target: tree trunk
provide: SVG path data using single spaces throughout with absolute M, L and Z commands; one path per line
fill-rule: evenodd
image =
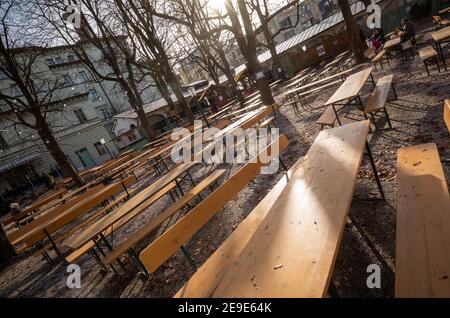
M 262 68 L 260 64 L 256 54 L 253 54 L 247 57 L 248 64 L 249 70 L 250 68 L 250 73 L 254 75 L 256 80 L 256 85 L 260 93 L 263 105 L 269 106 L 275 103 L 270 88 L 266 79 L 262 71 Z
M 351 12 L 348 0 L 338 0 L 339 5 L 341 9 L 344 19 L 346 27 L 347 32 L 350 38 L 352 49 L 354 53 L 357 64 L 363 63 L 367 60 L 364 54 L 364 49 L 363 44 L 359 35 L 359 29 L 357 26 L 353 16 Z
M 166 82 L 168 83 L 171 89 L 176 97 L 178 102 L 184 110 L 185 114 L 187 117 L 190 124 L 194 124 L 194 116 L 181 90 L 181 88 L 172 70 L 168 64 L 167 60 L 164 66 L 164 73 Z
M 272 59 L 272 70 L 275 75 L 280 79 L 285 80 L 284 71 L 279 57 L 276 51 L 276 45 L 273 39 L 273 37 L 268 28 L 266 24 L 262 29 L 263 29 L 263 33 Z M 282 70 L 281 74 L 278 73 L 278 68 L 279 66 Z
M 15 255 L 15 251 L 13 247 L 10 243 L 6 236 L 6 234 L 3 229 L 1 225 L 0 226 L 0 264 L 8 260 L 13 256 Z
M 36 122 L 36 129 L 40 137 L 44 143 L 49 152 L 57 163 L 62 171 L 65 177 L 71 177 L 74 183 L 79 187 L 84 185 L 84 180 L 80 177 L 75 169 L 67 159 L 65 155 L 52 133 L 45 119 L 39 111 L 33 112 Z

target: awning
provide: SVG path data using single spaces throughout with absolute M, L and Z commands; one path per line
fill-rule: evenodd
M 0 166 L 0 173 L 13 169 L 21 165 L 29 162 L 39 157 L 41 155 L 38 153 L 35 153 L 31 154 L 19 157 L 1 165 Z

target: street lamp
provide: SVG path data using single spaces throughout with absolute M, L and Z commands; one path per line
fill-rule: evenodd
M 100 138 L 100 143 L 105 146 L 106 149 L 111 159 L 113 159 L 113 157 L 108 147 L 107 146 L 106 142 L 104 138 L 102 138 L 101 140 Z
M 198 102 L 195 95 L 195 89 L 192 85 L 189 89 L 193 100 L 194 106 L 198 107 L 199 109 L 203 119 L 208 127 L 209 129 L 211 126 L 205 115 L 201 106 Z

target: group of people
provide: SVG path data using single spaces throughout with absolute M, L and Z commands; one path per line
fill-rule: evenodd
M 415 45 L 415 30 L 413 25 L 408 19 L 404 18 L 401 23 L 401 26 L 397 30 L 400 34 L 400 42 L 402 43 L 406 42 L 410 40 Z M 372 48 L 376 52 L 383 48 L 385 43 L 385 37 L 382 28 L 374 28 L 371 35 L 367 41 L 368 48 Z

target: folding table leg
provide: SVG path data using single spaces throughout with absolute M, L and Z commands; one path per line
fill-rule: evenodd
M 138 269 L 148 278 L 150 277 L 150 274 L 140 260 L 134 248 L 130 248 L 128 252 L 129 255 L 133 260 Z
M 44 232 L 51 243 L 53 248 L 58 256 L 64 264 L 68 264 L 66 260 L 62 253 L 59 249 L 55 242 L 53 240 L 51 236 L 45 228 L 43 231 Z
M 334 104 L 331 105 L 335 114 L 337 120 L 340 126 L 342 125 L 340 120 L 336 109 L 335 108 Z
M 366 141 L 366 151 L 365 156 L 366 154 L 369 158 L 372 170 L 375 177 L 376 182 L 380 193 L 383 200 L 385 200 L 385 197 L 380 180 L 378 174 L 376 167 L 374 162 L 369 144 Z

